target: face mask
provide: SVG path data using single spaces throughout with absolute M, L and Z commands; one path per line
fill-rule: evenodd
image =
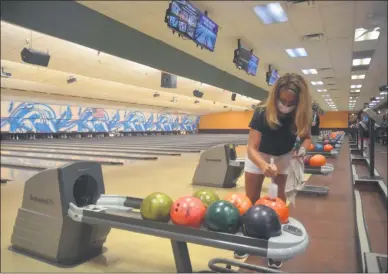
M 288 107 L 284 105 L 279 101 L 278 100 L 277 106 L 279 111 L 284 114 L 287 114 L 293 111 L 296 107 L 297 106 L 294 106 Z

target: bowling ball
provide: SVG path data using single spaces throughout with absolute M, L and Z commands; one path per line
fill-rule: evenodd
M 149 220 L 161 222 L 168 222 L 170 219 L 170 210 L 173 203 L 172 199 L 168 195 L 158 192 L 156 192 L 149 195 L 145 198 L 143 200 L 140 207 L 140 211 L 141 215 L 144 220 Z
M 258 238 L 268 239 L 272 237 L 280 236 L 282 232 L 281 231 L 281 224 L 278 216 L 274 209 L 268 206 L 259 204 L 261 205 L 255 205 L 248 210 L 244 216 L 242 216 L 243 234 L 247 236 Z
M 324 144 L 329 144 L 330 142 L 330 141 L 326 139 L 325 141 L 324 139 Z
M 319 140 L 321 141 L 325 138 L 323 136 L 319 136 L 318 139 Z
M 207 210 L 205 217 L 205 224 L 209 230 L 220 232 L 229 233 L 235 234 L 238 230 L 240 226 L 240 214 L 238 209 L 231 203 L 223 200 L 219 200 L 210 205 Z
M 201 200 L 205 206 L 206 207 L 210 206 L 213 202 L 220 200 L 219 196 L 212 190 L 206 189 L 202 189 L 197 191 L 193 194 L 193 197 L 195 197 Z
M 333 139 L 335 139 L 337 135 L 337 134 L 333 132 L 333 133 L 330 134 L 330 137 Z
M 326 144 L 324 147 L 324 151 L 327 152 L 331 152 L 329 151 L 333 150 L 333 146 L 329 144 Z
M 315 147 L 315 151 L 323 151 L 323 145 L 319 144 L 316 144 Z
M 308 148 L 308 151 L 314 151 L 315 147 L 314 144 L 310 144 Z
M 305 165 L 309 165 L 309 163 L 311 156 L 308 155 L 304 157 L 304 163 Z
M 225 198 L 224 200 L 229 202 L 233 204 L 239 211 L 240 215 L 242 215 L 252 206 L 252 202 L 251 201 L 246 195 L 238 193 L 229 193 Z
M 315 167 L 320 167 L 325 165 L 326 164 L 326 160 L 325 156 L 318 154 L 313 156 L 310 159 L 310 166 Z
M 277 214 L 281 223 L 283 224 L 288 223 L 289 214 L 289 210 L 285 202 L 279 198 L 271 199 L 270 197 L 266 196 L 261 198 L 254 204 L 257 205 L 264 205 L 269 207 L 273 209 Z
M 206 208 L 202 201 L 195 197 L 190 196 L 186 196 L 180 198 L 175 201 L 171 207 L 170 216 L 171 220 L 174 224 L 184 226 L 196 228 L 200 228 L 204 218 L 206 212 Z

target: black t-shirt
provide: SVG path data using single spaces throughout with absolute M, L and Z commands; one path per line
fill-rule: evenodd
M 274 129 L 271 129 L 267 123 L 265 116 L 265 109 L 257 109 L 254 114 L 252 119 L 249 125 L 250 128 L 255 130 L 261 132 L 262 136 L 259 151 L 270 155 L 277 156 L 283 155 L 291 151 L 295 145 L 296 139 L 296 134 L 293 129 L 294 127 L 294 119 L 292 115 L 288 115 L 279 117 L 279 121 L 281 125 Z
M 314 136 L 319 136 L 319 130 L 320 122 L 320 118 L 318 114 L 314 114 L 313 117 L 313 123 L 315 119 L 315 123 L 316 122 L 315 126 L 312 126 L 311 129 L 311 135 Z

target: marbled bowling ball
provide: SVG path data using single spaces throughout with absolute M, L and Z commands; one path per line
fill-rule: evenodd
M 203 189 L 196 191 L 193 195 L 193 197 L 195 197 L 201 200 L 206 207 L 208 207 L 213 203 L 216 201 L 220 200 L 220 199 L 216 192 L 212 190 L 208 189 Z
M 144 198 L 142 202 L 140 207 L 140 211 L 141 215 L 144 220 L 149 220 L 161 222 L 168 222 L 170 219 L 170 210 L 173 203 L 172 199 L 168 195 L 158 192 L 156 192 L 151 194 Z
M 238 209 L 232 203 L 223 200 L 219 200 L 210 205 L 207 210 L 205 217 L 205 224 L 209 230 L 220 232 L 235 234 L 238 230 L 240 226 L 240 213 Z

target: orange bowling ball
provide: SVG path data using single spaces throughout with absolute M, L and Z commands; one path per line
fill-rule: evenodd
M 314 151 L 315 147 L 314 144 L 310 144 L 308 148 L 308 151 Z
M 240 215 L 243 215 L 248 209 L 252 207 L 252 203 L 251 201 L 246 195 L 238 193 L 230 193 L 223 199 L 233 204 L 239 211 Z
M 337 133 L 331 133 L 330 136 L 332 139 L 335 139 L 337 135 Z
M 279 198 L 273 199 L 267 196 L 264 197 L 259 199 L 255 204 L 256 205 L 264 205 L 272 208 L 278 215 L 279 219 L 282 224 L 288 223 L 289 214 L 289 210 L 285 202 Z
M 318 154 L 315 155 L 310 158 L 310 166 L 315 167 L 320 167 L 325 165 L 326 163 L 326 157 L 322 155 Z
M 324 151 L 327 152 L 331 152 L 329 151 L 333 150 L 333 146 L 329 144 L 326 144 L 324 147 Z
M 176 200 L 171 207 L 170 214 L 171 221 L 175 224 L 178 225 L 196 228 L 200 228 L 204 218 L 206 212 L 206 208 L 202 201 L 195 197 L 190 196 L 186 196 Z

